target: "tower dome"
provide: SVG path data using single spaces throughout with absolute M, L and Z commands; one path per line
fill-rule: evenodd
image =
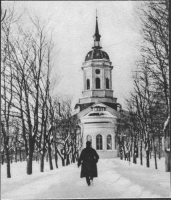
M 107 53 L 106 52 L 101 50 L 100 39 L 101 35 L 99 33 L 98 22 L 97 17 L 96 15 L 96 19 L 95 34 L 93 35 L 94 41 L 94 46 L 92 48 L 93 50 L 89 52 L 88 53 L 85 58 L 85 61 L 97 59 L 107 59 L 109 62 L 109 57 Z
M 85 61 L 96 59 L 105 59 L 110 60 L 108 54 L 106 52 L 99 49 L 94 48 L 92 51 L 88 52 L 88 53 L 85 58 Z

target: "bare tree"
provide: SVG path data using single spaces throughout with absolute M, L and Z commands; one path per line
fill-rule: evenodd
M 168 62 L 169 54 L 169 1 L 165 0 L 161 1 L 156 1 L 144 2 L 144 6 L 139 9 L 139 16 L 141 20 L 142 26 L 142 30 L 141 32 L 144 39 L 144 42 L 141 48 L 142 53 L 142 57 L 144 58 L 147 65 L 149 78 L 151 77 L 154 89 L 156 101 L 159 101 L 158 106 L 160 103 L 161 115 L 160 117 L 163 121 L 163 127 L 166 120 L 170 115 L 170 110 L 169 99 L 170 95 L 169 84 L 169 66 Z M 170 161 L 169 152 L 165 152 L 166 166 L 166 171 L 170 171 Z M 164 138 L 165 140 L 170 137 L 167 132 L 166 136 Z M 168 144 L 167 141 L 163 144 Z M 169 146 L 164 149 L 169 149 Z
M 17 32 L 9 37 L 8 32 L 9 28 L 4 26 L 5 37 L 4 44 L 8 44 L 8 51 L 6 58 L 4 55 L 4 63 L 8 64 L 10 71 L 9 77 L 11 77 L 10 83 L 12 88 L 5 97 L 6 102 L 8 100 L 7 104 L 12 106 L 12 115 L 21 119 L 22 125 L 23 139 L 25 143 L 25 147 L 27 158 L 27 174 L 32 174 L 32 164 L 33 154 L 35 146 L 36 141 L 39 137 L 40 133 L 41 122 L 40 118 L 42 110 L 42 107 L 47 109 L 47 94 L 49 93 L 49 70 L 51 63 L 50 57 L 52 49 L 52 40 L 48 38 L 47 32 L 46 25 L 41 25 L 37 17 L 35 20 L 31 19 L 31 23 L 34 31 L 26 31 L 20 24 L 16 28 Z M 42 90 L 45 98 L 45 103 L 42 101 L 41 94 Z M 8 98 L 9 94 L 13 97 L 13 102 Z M 4 71 L 4 74 L 7 74 L 8 70 L 7 67 Z M 5 38 L 8 42 L 9 43 L 5 42 Z M 46 126 L 48 123 L 48 119 L 46 123 Z M 47 76 L 48 78 L 44 78 Z
M 6 16 L 7 11 L 6 8 L 4 14 L 2 11 L 2 6 L 1 8 L 1 23 L 2 23 Z

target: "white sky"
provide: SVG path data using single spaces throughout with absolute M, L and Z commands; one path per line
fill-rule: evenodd
M 55 92 L 64 95 L 69 95 L 73 96 L 73 105 L 78 102 L 78 98 L 82 96 L 83 84 L 83 76 L 81 67 L 86 55 L 91 49 L 93 42 L 93 35 L 95 31 L 95 22 L 96 10 L 97 8 L 98 16 L 99 30 L 101 37 L 101 42 L 103 50 L 107 52 L 114 67 L 113 72 L 113 83 L 114 97 L 118 98 L 118 102 L 122 104 L 125 109 L 124 98 L 129 96 L 130 91 L 132 87 L 131 71 L 135 66 L 135 62 L 139 56 L 139 52 L 137 48 L 141 40 L 141 38 L 138 32 L 139 26 L 135 12 L 135 7 L 141 2 L 127 1 L 84 1 L 80 2 L 76 1 L 21 1 L 19 2 L 15 2 L 15 9 L 19 12 L 23 12 L 25 9 L 25 14 L 29 13 L 31 15 L 38 15 L 43 20 L 50 19 L 50 23 L 54 29 L 54 41 L 56 45 L 54 55 L 55 62 L 54 65 L 54 74 L 56 73 L 62 78 L 60 82 L 55 88 Z M 11 4 L 14 2 L 4 2 L 7 4 Z

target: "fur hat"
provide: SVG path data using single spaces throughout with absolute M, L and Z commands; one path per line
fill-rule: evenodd
M 86 142 L 86 147 L 89 148 L 91 147 L 91 142 L 89 141 Z

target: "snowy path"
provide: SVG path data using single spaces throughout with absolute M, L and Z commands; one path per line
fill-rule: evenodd
M 99 160 L 98 167 L 98 178 L 95 177 L 93 185 L 88 187 L 86 184 L 85 178 L 80 179 L 80 168 L 78 169 L 76 164 L 74 164 L 49 171 L 47 166 L 46 170 L 43 174 L 38 171 L 38 164 L 34 162 L 34 171 L 33 175 L 29 176 L 25 174 L 23 175 L 25 168 L 25 163 L 14 163 L 12 167 L 14 168 L 12 172 L 12 179 L 7 179 L 5 176 L 5 166 L 2 167 L 2 191 L 1 195 L 2 199 L 22 199 L 27 198 L 31 199 L 64 198 L 111 198 L 138 197 L 169 197 L 170 191 L 170 173 L 167 173 L 159 169 L 159 170 L 151 169 L 153 168 L 148 169 L 143 166 L 133 164 L 129 165 L 129 163 L 125 161 L 122 161 L 118 159 L 109 159 Z M 18 171 L 22 171 L 19 175 L 14 174 L 16 165 L 18 167 Z

